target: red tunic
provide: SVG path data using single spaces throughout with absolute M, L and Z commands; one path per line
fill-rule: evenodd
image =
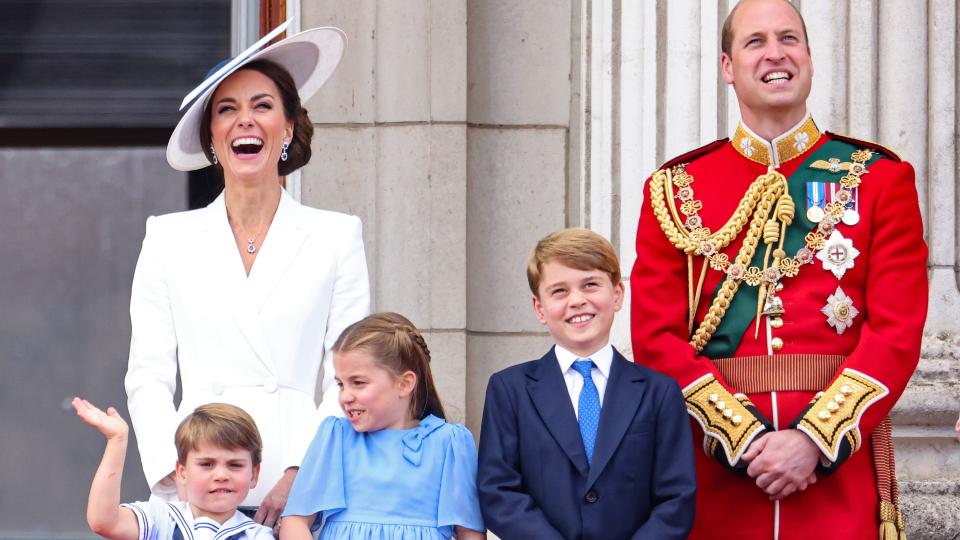
M 883 385 L 889 393 L 866 407 L 853 431 L 858 430 L 863 444 L 829 476 L 819 476 L 816 485 L 773 503 L 750 477 L 738 475 L 702 450 L 696 453 L 698 489 L 695 527 L 690 538 L 782 539 L 843 538 L 876 539 L 879 522 L 877 484 L 869 435 L 895 404 L 918 363 L 927 300 L 926 250 L 912 166 L 890 155 L 871 164 L 859 187 L 859 224 L 836 226 L 859 252 L 853 266 L 839 279 L 818 260 L 803 266 L 798 276 L 783 279 L 784 326 L 775 330 L 762 323 L 757 339 L 751 322 L 737 348 L 734 357 L 803 354 L 842 355 L 845 359 L 831 379 L 848 369 L 865 375 Z M 710 373 L 733 394 L 740 390 L 730 386 L 710 359 L 696 354 L 689 342 L 687 257 L 667 239 L 653 212 L 648 181 L 637 234 L 637 259 L 631 276 L 633 349 L 636 360 L 675 378 L 683 389 Z M 695 198 L 704 204 L 699 213 L 705 226 L 716 232 L 726 223 L 751 183 L 769 168 L 740 154 L 732 141 L 686 156 L 686 171 L 694 177 Z M 747 393 L 748 398 L 775 429 L 788 429 L 804 412 L 816 393 L 809 391 Z M 842 335 L 830 326 L 821 310 L 839 285 L 860 312 Z M 694 328 L 703 320 L 714 291 L 726 275 L 712 268 L 707 273 Z M 809 149 L 776 169 L 789 179 L 808 156 L 832 137 L 825 133 Z M 742 232 L 724 251 L 733 260 L 746 233 Z M 703 442 L 704 429 L 694 420 L 695 441 Z M 769 344 L 774 337 L 782 339 L 783 347 L 774 352 Z M 699 277 L 703 257 L 695 257 L 694 277 Z M 805 200 L 795 201 L 798 214 L 806 210 Z M 850 155 L 836 157 L 850 162 Z

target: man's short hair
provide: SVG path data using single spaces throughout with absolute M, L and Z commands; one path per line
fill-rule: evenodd
M 724 22 L 721 35 L 721 48 L 723 53 L 732 58 L 733 20 L 735 14 L 743 2 L 739 1 L 730 12 Z M 798 8 L 789 0 L 783 0 L 794 10 L 800 19 L 804 36 L 804 40 L 809 50 L 809 45 L 808 34 L 804 18 Z
M 528 282 L 531 292 L 539 298 L 539 288 L 544 265 L 553 261 L 559 262 L 569 267 L 584 271 L 599 270 L 607 273 L 614 285 L 620 282 L 621 276 L 619 260 L 613 247 L 607 239 L 591 230 L 582 228 L 568 228 L 553 232 L 539 241 L 528 261 L 527 274 Z
M 211 403 L 200 406 L 180 423 L 175 434 L 175 442 L 179 464 L 185 464 L 189 452 L 197 449 L 204 444 L 226 449 L 243 449 L 250 452 L 253 465 L 258 465 L 262 458 L 262 443 L 259 431 L 252 417 L 242 409 L 233 405 L 222 403 Z

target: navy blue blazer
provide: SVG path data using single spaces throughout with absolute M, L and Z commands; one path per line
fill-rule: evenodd
M 588 466 L 575 413 L 553 348 L 541 359 L 513 366 L 491 376 L 486 394 L 479 447 L 478 489 L 485 526 L 503 540 L 552 539 L 612 540 L 623 539 L 685 539 L 693 524 L 695 505 L 695 475 L 690 424 L 682 394 L 675 380 L 625 359 L 616 349 L 605 391 L 592 465 Z

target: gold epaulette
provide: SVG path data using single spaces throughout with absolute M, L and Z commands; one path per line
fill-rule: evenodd
M 722 446 L 728 462 L 732 466 L 736 464 L 754 438 L 765 429 L 764 425 L 747 407 L 752 405 L 744 394 L 733 395 L 711 374 L 707 374 L 687 386 L 683 391 L 689 414 L 697 420 L 707 437 L 715 440 Z M 716 445 L 705 440 L 705 449 L 710 450 Z
M 827 389 L 815 398 L 812 405 L 797 425 L 798 429 L 808 434 L 824 455 L 832 462 L 837 461 L 842 442 L 846 440 L 850 445 L 852 454 L 858 450 L 862 442 L 859 423 L 863 413 L 869 406 L 889 393 L 887 387 L 874 378 L 847 367 Z
M 865 147 L 878 152 L 882 154 L 886 157 L 897 162 L 903 161 L 899 155 L 888 148 L 881 145 L 875 142 L 846 135 L 827 131 L 826 133 L 830 138 L 839 140 L 861 148 Z

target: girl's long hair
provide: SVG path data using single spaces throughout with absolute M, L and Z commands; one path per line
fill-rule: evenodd
M 416 376 L 416 386 L 412 393 L 410 403 L 410 414 L 417 419 L 423 419 L 429 414 L 445 419 L 445 414 L 433 380 L 430 365 L 430 352 L 419 330 L 404 316 L 391 312 L 382 312 L 373 314 L 347 327 L 338 338 L 333 347 L 333 352 L 348 352 L 356 350 L 363 350 L 370 354 L 380 366 L 399 376 L 406 371 L 412 371 Z

